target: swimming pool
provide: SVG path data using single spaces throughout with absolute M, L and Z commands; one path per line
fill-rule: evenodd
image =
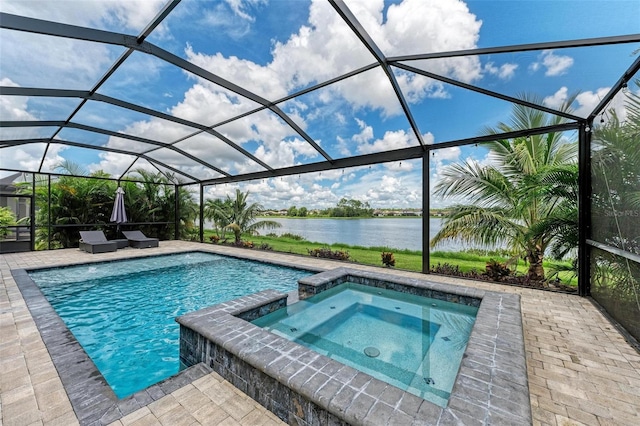
M 253 323 L 273 333 L 289 339 L 386 382 L 444 407 L 447 403 L 479 308 L 352 283 L 345 283 L 319 294 L 257 319 Z
M 297 289 L 297 279 L 310 275 L 308 271 L 201 252 L 186 253 L 30 271 L 29 276 L 37 285 L 100 371 L 119 398 L 123 398 L 175 374 L 180 370 L 179 355 L 179 326 L 174 320 L 179 315 L 267 288 L 288 292 Z

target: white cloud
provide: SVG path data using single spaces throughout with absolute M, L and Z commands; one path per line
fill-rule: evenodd
M 188 60 L 198 66 L 214 73 L 238 85 L 263 97 L 270 99 L 278 99 L 284 97 L 287 93 L 285 83 L 277 71 L 270 67 L 257 64 L 249 60 L 241 59 L 234 56 L 226 57 L 219 53 L 212 55 L 194 51 L 192 47 L 188 45 L 185 50 L 185 54 Z
M 0 80 L 0 84 L 1 86 L 14 87 L 19 87 L 19 85 L 11 80 L 11 79 L 5 77 L 1 79 Z
M 369 202 L 372 207 L 382 208 L 389 207 L 418 207 L 421 205 L 422 193 L 421 185 L 416 182 L 409 182 L 405 179 L 397 175 L 391 176 L 384 173 L 378 180 L 378 184 L 374 185 L 370 185 L 363 197 L 363 201 Z
M 361 44 L 350 29 L 326 1 L 311 1 L 308 21 L 287 39 L 272 43 L 271 56 L 261 63 L 219 53 L 213 54 L 188 45 L 182 47 L 188 60 L 268 99 L 277 99 L 299 89 L 374 62 L 374 58 Z M 435 1 L 405 0 L 386 9 L 383 0 L 360 0 L 347 3 L 386 55 L 475 48 L 477 44 L 481 23 L 460 0 Z M 412 169 L 419 163 L 407 161 L 375 166 L 371 169 L 336 170 L 300 177 L 297 182 L 287 178 L 247 184 L 266 206 L 270 200 L 307 200 L 317 206 L 332 206 L 343 196 L 350 195 L 372 200 L 391 206 L 417 202 L 421 193 L 421 176 Z M 293 165 L 319 157 L 314 149 L 273 113 L 265 111 L 217 128 L 272 166 Z M 376 69 L 329 87 L 314 98 L 320 104 L 337 103 L 341 108 L 330 111 L 337 125 L 345 123 L 360 110 L 378 112 L 384 118 L 399 114 L 401 109 L 385 73 Z M 176 104 L 168 110 L 173 115 L 210 125 L 255 107 L 255 103 L 206 81 L 194 77 L 192 87 L 182 96 L 174 96 Z M 55 40 L 59 50 L 55 55 L 45 52 L 54 45 L 31 51 L 30 56 L 66 60 L 60 65 L 76 71 L 74 75 L 54 68 L 56 63 L 38 63 L 35 68 L 54 75 L 62 87 L 89 87 L 113 61 L 118 51 L 95 46 L 76 58 L 74 46 L 60 46 L 60 40 Z M 358 133 L 350 138 L 337 139 L 338 149 L 345 155 L 370 153 L 419 145 L 411 129 L 389 130 L 376 140 L 373 126 L 360 120 Z M 159 3 L 112 2 L 101 19 L 89 22 L 68 8 L 61 12 L 70 23 L 103 27 L 119 26 L 135 33 L 134 27 L 151 19 L 149 10 Z M 256 166 L 225 145 L 212 144 L 212 136 L 203 135 L 177 144 L 196 156 L 228 170 L 243 172 L 256 170 Z M 398 81 L 410 103 L 416 103 L 427 97 L 442 98 L 449 96 L 441 83 L 425 77 L 395 70 Z M 484 71 L 478 58 L 451 58 L 429 62 L 429 70 L 469 82 L 479 79 Z M 156 118 L 127 125 L 122 131 L 151 139 L 170 140 L 184 135 L 182 127 Z M 245 2 L 230 0 L 225 4 L 237 19 L 252 24 L 261 18 L 256 11 L 263 0 Z M 182 160 L 170 151 L 157 151 L 153 157 L 199 176 L 204 171 L 190 160 Z M 132 157 L 102 153 L 100 162 L 91 166 L 118 173 L 129 166 Z M 295 120 L 303 129 L 316 111 L 305 99 L 292 102 L 290 108 L 296 115 Z M 111 137 L 107 146 L 129 148 L 133 142 Z M 231 193 L 239 185 L 226 185 L 207 191 L 218 194 Z M 47 12 L 42 16 L 52 19 L 60 3 L 46 2 Z M 514 71 L 505 64 L 497 68 L 498 77 L 506 78 Z M 80 2 L 77 11 L 90 16 L 88 2 Z M 429 133 L 422 136 L 428 144 L 433 142 L 433 135 Z M 77 66 L 86 77 L 78 78 Z M 28 109 L 23 105 L 17 109 L 26 113 Z
M 590 91 L 581 92 L 576 98 L 576 103 L 579 105 L 575 112 L 577 116 L 587 117 L 609 92 L 612 88 L 607 87 L 598 89 L 594 92 Z M 626 110 L 624 107 L 622 102 L 616 102 L 616 100 L 622 100 L 622 97 L 617 96 L 611 104 L 610 102 L 609 108 L 614 108 L 618 114 L 619 118 L 621 115 L 626 116 Z
M 119 176 L 131 166 L 135 160 L 135 156 L 122 154 L 111 152 L 102 152 L 98 154 L 100 161 L 88 165 L 86 169 L 90 172 L 101 170 L 113 176 Z M 139 165 L 134 166 L 133 169 L 143 168 L 152 173 L 156 173 L 157 169 L 153 168 L 150 164 L 146 163 L 145 166 Z
M 225 0 L 225 4 L 226 2 L 237 16 L 252 22 L 255 21 L 255 17 L 251 15 L 248 9 L 257 5 L 268 3 L 266 0 Z
M 16 120 L 19 121 L 28 121 L 37 120 L 37 118 L 28 111 L 28 97 L 8 96 L 2 96 L 0 99 L 0 116 L 3 120 L 12 121 Z M 8 78 L 2 78 L 0 81 L 0 86 L 17 87 L 20 86 Z M 3 139 L 9 139 L 4 136 L 11 128 L 0 128 L 0 132 L 2 132 L 3 136 Z
M 25 170 L 27 171 L 38 170 L 46 144 L 30 144 L 4 148 L 1 150 L 0 161 L 0 168 L 12 170 Z
M 306 158 L 312 158 L 318 156 L 317 151 L 305 141 L 297 139 L 290 142 L 282 140 L 275 144 L 272 143 L 259 146 L 255 154 L 261 160 L 273 167 L 282 167 L 291 166 L 298 164 L 296 160 L 299 153 Z
M 459 0 L 441 1 L 406 0 L 398 4 L 390 4 L 385 21 L 382 25 L 384 1 L 357 0 L 348 2 L 348 6 L 356 8 L 355 4 L 360 4 L 356 9 L 361 9 L 364 2 L 368 5 L 372 17 L 362 23 L 387 55 L 400 55 L 416 53 L 471 49 L 476 47 L 482 22 L 471 13 L 465 3 Z M 467 83 L 480 78 L 481 68 L 478 58 L 451 58 L 444 60 L 430 61 L 429 70 L 451 76 Z M 373 16 L 380 27 L 380 31 L 373 24 Z M 356 14 L 360 19 L 361 14 Z
M 359 154 L 366 154 L 390 150 L 405 148 L 411 146 L 415 146 L 417 142 L 415 136 L 411 133 L 407 132 L 404 130 L 400 130 L 396 131 L 388 131 L 383 135 L 382 139 L 378 139 L 370 143 L 362 143 L 358 145 L 357 150 Z
M 552 50 L 545 50 L 540 53 L 538 62 L 535 62 L 530 65 L 530 69 L 535 72 L 542 67 L 546 68 L 545 76 L 557 76 L 565 74 L 572 65 L 574 61 L 572 57 L 563 55 L 555 55 Z
M 91 27 L 116 31 L 134 31 L 136 35 L 151 21 L 164 4 L 165 0 L 119 0 L 101 1 L 67 0 L 63 3 L 46 0 L 3 0 L 0 4 L 0 10 L 3 12 L 68 24 Z
M 461 154 L 461 147 L 452 147 L 450 148 L 446 148 L 434 150 L 432 152 L 432 161 L 440 162 L 441 163 L 444 161 L 457 161 Z
M 351 139 L 355 142 L 359 144 L 364 144 L 370 141 L 373 137 L 373 128 L 365 123 L 364 121 L 357 118 L 355 119 L 361 131 L 360 133 L 353 135 Z
M 3 35 L 0 39 L 0 49 L 2 53 L 2 73 L 21 86 L 74 89 L 89 89 L 94 85 L 105 70 L 115 61 L 117 49 L 87 42 L 53 37 L 47 37 L 34 34 L 3 30 Z
M 0 168 L 24 170 L 28 171 L 39 170 L 46 146 L 43 142 L 34 144 L 26 144 L 4 148 L 0 152 Z M 0 101 L 0 117 L 7 121 L 32 121 L 40 119 L 29 112 L 28 104 L 29 98 L 16 96 L 1 96 Z M 40 127 L 19 128 L 3 127 L 0 130 L 0 139 L 5 140 L 40 138 L 49 138 L 52 130 Z M 43 170 L 51 170 L 64 160 L 60 154 L 67 148 L 61 145 L 51 144 L 42 166 Z M 0 86 L 17 87 L 17 83 L 6 77 L 0 80 Z
M 336 146 L 335 146 L 337 150 L 341 155 L 346 157 L 352 155 L 351 151 L 348 146 L 349 144 L 348 140 L 345 139 L 339 136 L 336 136 Z
M 494 75 L 504 80 L 508 80 L 512 78 L 515 74 L 516 69 L 518 68 L 518 64 L 508 63 L 503 64 L 498 67 L 492 62 L 487 62 L 484 67 L 484 71 L 488 72 L 489 74 Z
M 481 24 L 462 1 L 455 0 L 434 2 L 419 0 L 406 0 L 398 4 L 390 5 L 384 17 L 384 1 L 353 0 L 346 3 L 365 29 L 384 53 L 388 56 L 392 56 L 416 53 L 469 49 L 476 47 Z M 361 81 L 355 80 L 348 82 L 354 86 L 352 90 L 342 92 L 346 99 L 354 105 L 381 108 L 384 116 L 392 116 L 401 112 L 400 106 L 384 73 L 380 70 L 362 75 Z M 462 57 L 415 62 L 411 65 L 426 67 L 429 71 L 453 77 L 465 82 L 471 82 L 481 77 L 481 65 L 476 57 L 460 58 Z M 426 77 L 395 69 L 393 70 L 408 102 L 417 103 L 426 98 L 444 98 L 448 97 L 443 84 Z
M 220 122 L 234 115 L 240 114 L 256 107 L 258 105 L 247 99 L 227 91 L 223 90 L 211 83 L 203 81 L 200 81 L 188 89 L 185 93 L 183 99 L 169 111 L 172 115 L 190 120 L 196 122 L 207 124 L 212 124 Z
M 595 91 L 586 91 L 582 92 L 577 95 L 573 106 L 575 115 L 582 117 L 587 117 L 610 91 L 609 87 L 600 88 Z M 549 107 L 559 109 L 562 104 L 567 101 L 569 95 L 567 87 L 563 86 L 552 95 L 544 98 L 544 104 Z M 624 96 L 616 96 L 608 106 L 607 109 L 614 109 L 619 117 L 623 120 L 626 115 L 626 109 L 624 105 Z
M 445 90 L 444 84 L 440 82 L 418 74 L 412 74 L 402 71 L 395 70 L 396 79 L 408 103 L 418 103 L 425 98 L 438 99 L 445 99 L 450 97 L 449 93 Z
M 271 99 L 281 98 L 291 91 L 371 63 L 373 59 L 342 20 L 326 2 L 313 1 L 310 7 L 308 24 L 301 27 L 284 42 L 277 42 L 273 45 L 271 62 L 260 64 L 233 56 L 227 57 L 219 53 L 211 55 L 196 50 L 190 45 L 185 46 L 185 54 L 188 60 L 262 96 Z M 477 41 L 480 24 L 462 2 L 455 0 L 433 4 L 412 0 L 405 0 L 404 4 L 390 6 L 387 19 L 382 18 L 383 2 L 348 2 L 362 20 L 374 25 L 376 40 L 391 54 L 399 54 L 408 42 L 410 49 L 445 50 L 474 47 Z M 216 129 L 238 144 L 251 144 L 254 155 L 274 167 L 296 164 L 318 156 L 317 152 L 271 112 L 262 111 L 249 117 L 229 123 Z M 257 106 L 254 102 L 197 77 L 194 84 L 170 111 L 173 115 L 210 125 Z M 384 117 L 400 113 L 399 103 L 384 72 L 377 68 L 324 90 L 317 98 L 320 102 L 333 103 L 343 100 L 356 110 L 363 108 L 379 109 Z M 417 145 L 412 131 L 388 131 L 380 140 L 374 140 L 373 128 L 361 123 L 361 132 L 352 138 L 357 153 L 366 153 Z M 192 138 L 187 145 L 190 152 L 220 159 L 220 163 L 208 160 L 227 171 L 254 171 L 257 165 L 240 157 L 236 151 L 230 149 L 213 156 L 211 140 Z M 447 97 L 442 84 L 421 76 L 398 72 L 397 77 L 410 102 L 417 102 L 426 97 Z M 182 136 L 176 130 L 181 127 L 156 119 L 130 124 L 124 132 L 153 139 L 169 140 Z M 439 70 L 469 81 L 479 77 L 481 68 L 475 59 L 456 58 L 438 64 Z M 236 17 L 250 23 L 259 17 L 252 12 L 263 2 L 228 1 L 227 6 Z M 307 119 L 318 113 L 299 100 L 289 105 L 296 123 L 305 129 Z M 436 28 L 447 27 L 444 34 L 433 29 L 426 33 L 425 26 L 413 18 L 406 20 L 407 15 L 416 14 L 416 9 L 431 17 Z M 337 149 L 344 155 L 350 155 L 352 150 L 346 140 L 337 138 Z M 127 142 L 112 138 L 107 145 L 122 148 Z M 333 111 L 338 123 L 345 120 L 345 112 Z M 161 158 L 177 166 L 175 155 Z M 424 38 L 417 44 L 415 31 Z M 434 136 L 427 134 L 425 138 L 432 141 Z
M 361 132 L 354 135 L 349 139 L 356 145 L 356 150 L 358 154 L 366 154 L 378 152 L 405 148 L 418 145 L 417 139 L 411 130 L 386 131 L 381 139 L 374 140 L 374 133 L 372 127 L 362 120 L 355 118 Z M 423 135 L 423 140 L 428 144 L 433 143 L 433 136 L 430 132 Z M 343 144 L 346 141 L 341 140 Z
M 122 48 L 57 37 L 44 36 L 17 31 L 3 30 L 0 46 L 3 73 L 22 86 L 63 88 L 68 89 L 88 89 L 92 87 L 122 51 Z M 146 26 L 164 4 L 165 0 L 115 0 L 102 2 L 90 1 L 27 1 L 3 0 L 0 4 L 0 11 L 40 19 L 44 19 L 62 23 L 136 34 Z
M 195 51 L 188 46 L 185 53 L 190 61 L 268 99 L 278 99 L 295 90 L 336 76 L 373 62 L 374 58 L 361 44 L 350 29 L 326 1 L 312 1 L 310 9 L 308 24 L 303 26 L 285 42 L 278 41 L 273 45 L 271 63 L 259 64 L 232 56 L 226 57 L 220 54 L 210 55 Z M 404 54 L 405 50 L 413 52 L 465 49 L 476 47 L 481 24 L 462 2 L 457 0 L 426 2 L 419 0 L 406 0 L 400 4 L 390 6 L 385 20 L 382 14 L 384 5 L 382 1 L 352 1 L 347 4 L 387 55 Z M 401 113 L 401 108 L 385 73 L 378 69 L 355 77 L 324 91 L 325 101 L 334 101 L 332 94 L 336 94 L 357 108 L 380 109 L 386 117 Z M 410 102 L 417 102 L 425 97 L 445 97 L 443 85 L 428 78 L 397 71 L 396 75 Z M 469 82 L 481 77 L 481 67 L 477 58 L 450 58 L 431 62 L 436 71 Z
M 568 89 L 565 85 L 559 89 L 552 95 L 548 96 L 543 99 L 543 104 L 551 108 L 560 109 L 562 105 L 568 98 Z
M 259 202 L 267 208 L 287 208 L 292 205 L 309 207 L 310 209 L 334 207 L 342 197 L 370 202 L 373 208 L 386 207 L 421 207 L 422 181 L 419 165 L 422 160 L 409 160 L 403 163 L 399 171 L 390 171 L 386 164 L 369 167 L 356 167 L 345 170 L 333 170 L 279 178 L 268 179 L 232 185 L 220 185 L 215 189 L 208 187 L 206 191 L 206 198 L 222 198 L 239 188 L 244 191 L 250 190 L 252 202 Z M 418 172 L 410 171 L 417 168 Z

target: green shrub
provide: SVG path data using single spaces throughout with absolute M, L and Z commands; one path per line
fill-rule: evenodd
M 286 238 L 291 239 L 297 241 L 302 241 L 305 239 L 301 236 L 296 234 L 290 233 L 284 233 L 280 235 L 280 238 Z
M 322 258 L 345 261 L 350 259 L 350 255 L 348 251 L 340 250 L 332 251 L 330 247 L 321 247 L 323 248 L 308 249 L 308 254 L 313 257 Z
M 5 239 L 10 231 L 5 226 L 11 226 L 16 224 L 16 220 L 15 215 L 12 210 L 7 207 L 0 207 L 0 239 Z
M 512 271 L 504 264 L 500 262 L 493 259 L 490 259 L 486 264 L 486 268 L 485 273 L 491 280 L 500 281 L 506 277 L 512 274 Z
M 381 254 L 381 258 L 383 265 L 387 267 L 391 267 L 395 266 L 395 262 L 394 253 L 390 252 L 383 251 Z

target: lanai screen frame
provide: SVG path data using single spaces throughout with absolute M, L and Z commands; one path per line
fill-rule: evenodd
M 56 174 L 41 171 L 51 143 L 130 155 L 136 158 L 117 180 L 133 180 L 125 176 L 139 159 L 145 159 L 162 173 L 161 167 L 189 180 L 186 184 L 174 181 L 176 188 L 198 184 L 200 188 L 200 241 L 203 239 L 203 195 L 205 186 L 247 181 L 408 160 L 423 159 L 423 188 L 429 188 L 429 155 L 435 150 L 547 133 L 577 130 L 579 149 L 579 244 L 578 249 L 579 271 L 579 295 L 589 295 L 589 247 L 594 247 L 620 255 L 620 250 L 589 240 L 590 218 L 590 138 L 594 120 L 640 69 L 640 58 L 633 62 L 589 116 L 584 118 L 428 72 L 405 64 L 412 61 L 466 56 L 599 46 L 640 42 L 640 34 L 504 46 L 466 50 L 389 57 L 384 54 L 342 0 L 328 1 L 375 59 L 373 63 L 274 101 L 270 101 L 189 62 L 145 40 L 179 4 L 181 0 L 172 0 L 165 5 L 154 18 L 137 36 L 0 13 L 0 28 L 126 47 L 125 51 L 89 91 L 22 87 L 0 87 L 0 96 L 56 97 L 81 99 L 80 103 L 65 121 L 1 121 L 0 126 L 14 128 L 52 126 L 58 128 L 49 138 L 7 140 L 0 142 L 0 149 L 24 144 L 45 143 L 46 147 L 38 170 L 1 169 L 5 171 L 50 175 Z M 385 73 L 420 146 L 338 159 L 332 158 L 281 109 L 278 104 L 376 68 L 381 68 Z M 532 108 L 566 118 L 569 122 L 548 127 L 426 144 L 393 72 L 393 67 L 408 71 L 487 96 Z M 206 125 L 179 118 L 156 110 L 97 93 L 129 56 L 136 51 L 152 55 L 257 103 L 259 107 L 213 125 Z M 72 122 L 73 118 L 89 100 L 109 104 L 193 128 L 195 134 L 205 132 L 216 137 L 262 167 L 264 171 L 233 175 L 175 146 L 183 138 L 167 143 Z M 288 124 L 325 159 L 321 162 L 281 168 L 272 167 L 217 131 L 217 127 L 261 110 L 269 110 Z M 54 138 L 65 128 L 77 129 L 150 144 L 157 148 L 142 153 Z M 166 148 L 218 173 L 221 177 L 213 179 L 200 179 L 149 156 L 149 152 L 160 148 Z M 423 273 L 429 273 L 429 215 L 422 215 Z M 429 211 L 430 193 L 423 191 L 423 212 Z

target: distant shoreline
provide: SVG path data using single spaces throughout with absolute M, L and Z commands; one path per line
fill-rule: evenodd
M 346 217 L 320 216 L 315 215 L 313 216 L 288 216 L 263 215 L 255 217 L 262 219 L 324 219 L 334 219 L 338 220 L 343 219 L 347 220 L 362 219 L 421 219 L 423 216 L 376 216 Z M 443 218 L 443 216 L 429 216 L 429 218 Z

